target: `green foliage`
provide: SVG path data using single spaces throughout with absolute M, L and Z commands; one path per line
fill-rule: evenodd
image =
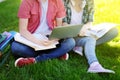
M 10 0 L 6 0 L 0 3 L 0 32 L 12 30 L 16 30 L 19 28 L 17 27 L 18 25 L 17 13 L 20 2 L 20 0 L 16 0 L 12 1 Z
M 14 66 L 14 62 L 15 60 L 12 55 L 10 57 L 6 63 L 6 64 L 1 67 L 0 68 L 0 80 L 119 80 L 120 78 L 120 55 L 120 33 L 115 39 L 107 43 L 96 47 L 96 54 L 98 57 L 98 59 L 102 65 L 106 68 L 108 68 L 113 70 L 117 73 L 113 74 L 93 74 L 87 73 L 88 65 L 85 57 L 80 55 L 76 54 L 73 52 L 70 53 L 70 57 L 68 61 L 58 60 L 60 59 L 55 59 L 49 60 L 32 65 L 24 67 L 25 68 L 15 68 Z M 95 11 L 94 24 L 105 22 L 107 22 L 120 23 L 120 16 L 119 12 L 120 10 L 119 6 L 120 2 L 119 0 L 95 0 Z M 7 0 L 1 3 L 0 4 L 0 32 L 12 30 L 18 30 L 18 24 L 17 13 L 19 5 L 21 0 Z M 120 29 L 118 25 L 118 29 L 120 32 Z

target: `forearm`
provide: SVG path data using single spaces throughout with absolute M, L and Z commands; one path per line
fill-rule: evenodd
M 92 23 L 94 22 L 88 22 L 85 24 L 83 25 L 87 28 L 85 29 L 88 29 L 92 27 Z
M 86 33 L 88 29 L 90 29 L 92 26 L 92 22 L 87 22 L 89 23 L 84 24 L 81 30 L 80 31 L 79 36 L 85 36 Z
M 62 18 L 58 18 L 57 17 L 56 22 L 57 25 L 55 26 L 62 26 L 63 25 L 62 20 Z
M 40 44 L 40 42 L 37 38 L 33 36 L 33 34 L 29 32 L 27 28 L 28 24 L 28 19 L 19 19 L 19 31 L 21 35 L 30 41 L 37 44 Z

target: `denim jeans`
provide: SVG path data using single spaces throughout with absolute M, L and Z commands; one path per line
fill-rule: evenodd
M 111 30 L 107 32 L 104 36 L 97 40 L 93 39 L 95 38 L 89 37 L 79 37 L 75 38 L 76 44 L 76 46 L 82 46 L 84 48 L 84 52 L 89 64 L 91 64 L 93 62 L 98 61 L 96 56 L 95 49 L 96 45 L 99 45 L 109 41 L 113 39 L 118 35 L 118 31 L 117 28 L 112 28 Z
M 75 42 L 73 38 L 67 38 L 69 39 L 62 40 L 58 46 L 57 47 L 57 48 L 46 50 L 40 51 L 36 51 L 32 48 L 30 47 L 15 41 L 13 43 L 12 41 L 11 48 L 12 52 L 15 56 L 24 57 L 34 57 L 36 60 L 36 62 L 43 61 L 49 59 L 51 59 L 59 57 L 65 54 L 71 50 L 75 47 Z
M 115 27 L 110 30 L 103 36 L 96 41 L 96 45 L 99 45 L 107 42 L 110 41 L 115 38 L 118 34 L 118 29 Z
M 96 44 L 96 40 L 94 38 L 90 37 L 77 37 L 76 39 L 75 37 L 76 45 L 77 46 L 82 46 L 84 48 L 84 52 L 89 64 L 91 64 L 93 62 L 98 61 L 96 55 L 95 50 Z

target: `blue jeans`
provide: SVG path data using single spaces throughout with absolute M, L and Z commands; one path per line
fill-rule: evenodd
M 95 49 L 96 45 L 99 45 L 109 41 L 113 39 L 118 35 L 118 31 L 117 28 L 112 28 L 111 30 L 107 32 L 104 36 L 97 40 L 93 39 L 95 38 L 89 37 L 79 37 L 75 38 L 76 42 L 76 46 L 83 46 L 84 48 L 84 52 L 89 64 L 91 64 L 93 62 L 98 61 L 96 56 Z
M 58 48 L 50 49 L 50 50 L 36 51 L 32 48 L 30 47 L 15 41 L 13 43 L 12 41 L 11 48 L 12 52 L 15 56 L 24 57 L 34 57 L 36 60 L 36 62 L 42 61 L 55 58 L 59 57 L 65 54 L 71 50 L 75 47 L 75 42 L 73 38 L 67 38 L 69 39 L 62 40 L 58 46 L 56 47 Z
M 76 46 L 82 46 L 84 48 L 84 52 L 89 64 L 91 64 L 93 62 L 98 61 L 96 55 L 95 51 L 96 41 L 94 38 L 90 37 L 79 37 L 75 38 L 76 42 Z
M 96 45 L 99 45 L 107 42 L 110 41 L 115 38 L 118 34 L 118 29 L 115 27 L 110 30 L 103 36 L 96 41 Z

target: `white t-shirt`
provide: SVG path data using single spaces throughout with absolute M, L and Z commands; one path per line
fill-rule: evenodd
M 71 20 L 70 24 L 74 24 L 72 25 L 77 24 L 81 24 L 82 22 L 83 10 L 79 12 L 75 12 L 77 11 L 72 7 L 71 8 L 72 13 L 71 16 Z
M 51 32 L 51 31 L 47 23 L 47 17 L 46 19 L 47 14 L 48 4 L 48 0 L 45 0 L 47 1 L 43 3 L 41 0 L 41 7 L 40 5 L 41 9 L 41 13 L 42 11 L 41 16 L 40 23 L 38 27 L 34 33 L 35 34 L 49 35 Z
M 82 22 L 83 11 L 84 10 L 80 11 L 81 12 L 76 12 L 76 11 L 72 6 L 76 5 L 75 4 L 73 0 L 71 0 L 71 6 L 70 4 L 72 13 L 71 17 L 71 21 L 70 24 L 81 24 Z M 82 9 L 84 9 L 85 5 L 86 5 L 86 1 L 84 0 L 83 0 L 81 5 L 79 6 L 83 8 Z

